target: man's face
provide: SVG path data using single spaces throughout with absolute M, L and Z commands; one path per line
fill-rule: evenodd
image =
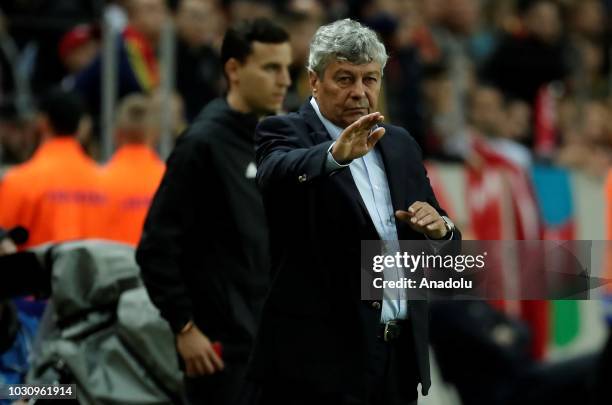
M 323 78 L 312 72 L 308 73 L 312 91 L 321 112 L 325 117 L 341 128 L 345 128 L 363 116 L 376 111 L 381 85 L 381 65 L 375 61 L 366 64 L 356 65 L 348 62 L 335 60 L 328 65 L 323 73 Z
M 471 113 L 472 124 L 477 129 L 486 135 L 497 135 L 503 125 L 503 98 L 500 92 L 492 88 L 483 87 L 475 90 L 472 98 Z
M 90 40 L 70 52 L 66 57 L 64 62 L 68 70 L 72 73 L 78 73 L 90 64 L 94 60 L 98 53 L 100 48 L 98 43 L 96 41 Z
M 542 41 L 548 43 L 553 43 L 558 40 L 561 34 L 561 21 L 557 5 L 551 1 L 545 1 L 534 5 L 528 12 L 524 21 L 527 30 Z
M 157 43 L 161 34 L 161 31 L 168 15 L 168 11 L 164 1 L 160 0 L 130 0 L 132 1 L 130 17 L 130 22 L 136 29 L 147 37 L 152 42 Z
M 214 21 L 212 21 L 216 13 L 213 3 L 202 0 L 182 0 L 176 14 L 176 20 L 178 32 L 181 38 L 191 46 L 198 47 L 206 44 L 212 36 L 212 31 L 211 27 L 214 27 Z
M 292 61 L 290 42 L 276 44 L 253 42 L 252 47 L 252 52 L 243 63 L 238 63 L 235 71 L 230 74 L 231 85 L 235 86 L 248 108 L 255 113 L 262 114 L 272 113 L 280 111 L 288 88 L 291 83 L 289 72 L 289 67 Z

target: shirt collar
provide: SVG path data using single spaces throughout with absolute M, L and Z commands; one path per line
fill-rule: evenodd
M 310 102 L 317 115 L 334 141 L 339 137 L 343 130 L 343 129 L 333 123 L 322 115 L 319 108 L 315 98 L 311 96 Z

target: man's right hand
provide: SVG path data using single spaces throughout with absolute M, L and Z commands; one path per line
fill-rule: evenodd
M 377 142 L 385 134 L 385 129 L 381 128 L 371 131 L 374 126 L 382 122 L 385 118 L 378 111 L 370 114 L 363 116 L 346 128 L 344 130 L 335 142 L 331 152 L 335 161 L 341 164 L 346 164 L 355 159 L 363 156 L 373 149 Z
M 201 332 L 197 326 L 193 325 L 190 329 L 177 335 L 177 349 L 185 363 L 187 376 L 194 377 L 213 374 L 224 369 L 224 364 L 222 360 L 215 351 L 209 339 Z

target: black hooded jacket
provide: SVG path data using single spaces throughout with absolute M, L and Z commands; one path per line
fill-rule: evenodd
M 226 348 L 235 347 L 246 359 L 253 338 L 269 280 L 268 235 L 262 201 L 256 185 L 255 151 L 253 138 L 257 120 L 254 115 L 244 114 L 231 109 L 224 98 L 214 100 L 205 107 L 192 125 L 180 138 L 167 163 L 167 169 L 148 214 L 137 253 L 137 258 L 149 295 L 176 334 L 191 319 L 213 341 L 221 341 Z

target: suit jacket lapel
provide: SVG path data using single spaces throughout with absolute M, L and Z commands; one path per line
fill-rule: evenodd
M 332 140 L 332 139 L 325 127 L 317 115 L 314 109 L 310 103 L 310 98 L 301 107 L 299 111 L 310 130 L 309 134 L 315 144 L 317 144 L 328 141 Z
M 379 140 L 378 145 L 383 161 L 391 196 L 392 203 L 394 210 L 407 210 L 407 193 L 410 186 L 410 179 L 406 178 L 405 174 L 405 170 L 402 170 L 402 160 L 407 158 L 400 153 L 403 149 L 399 143 L 396 134 L 391 133 L 390 129 L 386 128 L 386 134 Z
M 311 131 L 309 134 L 312 138 L 314 143 L 317 144 L 332 140 L 332 139 L 327 130 L 317 115 L 314 109 L 310 103 L 310 97 L 301 107 L 299 111 Z M 364 202 L 353 178 L 350 170 L 345 169 L 337 171 L 334 175 L 341 183 L 341 187 L 350 195 L 352 200 L 357 202 L 362 214 L 366 217 L 366 221 L 370 223 L 373 229 L 375 228 Z

